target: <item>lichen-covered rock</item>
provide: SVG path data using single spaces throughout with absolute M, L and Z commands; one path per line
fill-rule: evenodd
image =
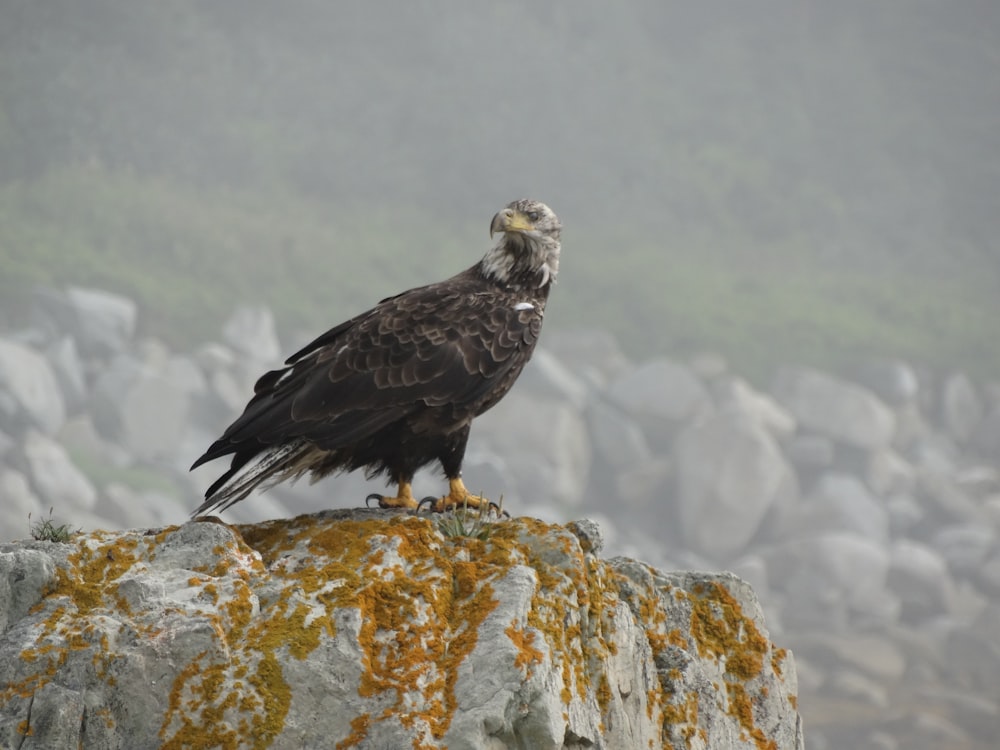
M 496 521 L 478 535 L 443 518 L 377 511 L 334 511 L 238 528 L 206 521 L 158 530 L 80 534 L 69 544 L 19 543 L 0 545 L 0 747 L 39 748 L 267 747 L 282 748 L 734 748 L 786 750 L 803 747 L 795 704 L 796 678 L 790 654 L 771 645 L 750 587 L 729 574 L 665 574 L 628 559 L 600 560 L 600 534 L 592 522 L 553 527 L 530 519 Z

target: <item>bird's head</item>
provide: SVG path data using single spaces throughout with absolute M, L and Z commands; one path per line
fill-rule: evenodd
M 482 263 L 484 274 L 504 284 L 523 287 L 543 287 L 554 281 L 558 270 L 561 224 L 555 213 L 546 205 L 538 201 L 527 199 L 520 199 L 510 203 L 493 217 L 490 227 L 491 238 L 498 233 L 502 235 L 483 259 Z

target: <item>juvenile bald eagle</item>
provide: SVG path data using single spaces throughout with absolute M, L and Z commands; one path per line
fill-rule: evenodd
M 452 278 L 384 299 L 373 308 L 329 330 L 289 358 L 284 368 L 264 373 L 243 413 L 191 467 L 232 454 L 231 467 L 209 487 L 195 514 L 224 509 L 245 498 L 255 488 L 310 474 L 313 481 L 335 472 L 364 469 L 369 479 L 383 473 L 397 488 L 395 496 L 374 495 L 381 507 L 418 508 L 411 485 L 416 470 L 437 460 L 450 484 L 448 493 L 430 503 L 438 511 L 464 503 L 476 507 L 488 501 L 470 494 L 462 482 L 461 469 L 472 420 L 496 404 L 509 390 L 531 356 L 541 330 L 545 305 L 558 271 L 561 223 L 547 206 L 531 199 L 511 202 L 491 219 L 490 236 L 501 235 L 480 261 Z

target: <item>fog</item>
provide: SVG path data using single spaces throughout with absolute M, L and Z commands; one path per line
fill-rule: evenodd
M 98 498 L 53 511 L 73 526 L 115 520 L 107 487 L 140 503 L 148 490 L 170 495 L 169 509 L 193 508 L 212 471 L 189 480 L 182 470 L 238 411 L 254 377 L 308 338 L 390 294 L 449 275 L 475 262 L 487 248 L 489 217 L 515 197 L 534 197 L 551 205 L 565 224 L 560 278 L 547 311 L 543 357 L 519 401 L 484 418 L 483 439 L 469 448 L 473 476 L 515 504 L 508 510 L 560 521 L 587 514 L 607 519 L 609 548 L 664 565 L 733 568 L 759 588 L 774 640 L 799 656 L 807 743 L 812 748 L 991 747 L 1000 729 L 1000 568 L 1000 211 L 1000 8 L 991 2 L 806 2 L 442 3 L 212 2 L 1 2 L 0 7 L 0 337 L 52 360 L 66 402 L 62 414 L 35 424 L 18 410 L 14 365 L 0 367 L 0 500 L 6 516 L 52 505 L 32 475 L 28 444 L 38 430 L 64 445 Z M 744 386 L 795 420 L 791 428 L 762 415 L 766 441 L 790 468 L 794 490 L 767 490 L 751 536 L 727 547 L 685 503 L 684 458 L 700 444 L 698 429 L 744 393 Z M 822 576 L 792 581 L 774 572 L 789 561 L 808 568 L 811 539 L 847 529 L 866 537 L 885 559 L 885 589 L 857 601 Z M 134 396 L 122 356 L 167 373 L 199 371 L 175 414 L 157 412 L 158 434 L 108 414 L 108 395 Z M 873 394 L 872 430 L 857 438 L 795 400 L 802 365 Z M 107 290 L 132 310 L 120 341 L 91 347 L 54 296 L 67 287 Z M 253 496 L 259 516 L 353 503 L 366 486 L 354 475 L 285 496 Z M 518 438 L 546 431 L 524 423 L 541 408 L 567 448 L 532 463 L 517 451 Z M 81 375 L 73 397 L 56 351 L 63 336 L 75 337 Z M 629 399 L 669 383 L 678 412 Z M 642 456 L 624 457 L 600 441 L 617 428 Z M 116 444 L 112 452 L 74 450 L 94 432 Z M 847 654 L 854 643 L 871 649 L 874 668 Z M 235 359 L 222 364 L 205 345 L 220 340 Z M 974 666 L 976 647 L 988 654 L 995 671 Z M 1 538 L 24 536 L 20 516 Z M 826 581 L 829 597 L 800 589 Z M 241 351 L 239 337 L 268 350 Z M 849 474 L 851 500 L 836 494 Z M 864 610 L 884 593 L 885 611 Z

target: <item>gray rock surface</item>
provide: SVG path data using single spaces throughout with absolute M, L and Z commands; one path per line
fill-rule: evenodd
M 795 645 L 803 635 L 841 639 L 839 647 L 810 648 L 802 664 L 802 704 L 812 748 L 940 747 L 933 738 L 950 737 L 951 750 L 993 750 L 1000 728 L 1000 614 L 1000 537 L 1000 383 L 963 375 L 964 362 L 938 373 L 889 356 L 841 376 L 786 366 L 767 396 L 730 369 L 723 352 L 703 352 L 681 364 L 660 358 L 632 364 L 607 332 L 547 330 L 540 349 L 508 399 L 474 425 L 464 470 L 468 485 L 504 501 L 505 509 L 557 522 L 582 513 L 601 519 L 607 550 L 671 569 L 735 569 L 754 583 L 773 633 Z M 49 518 L 74 529 L 140 527 L 182 522 L 223 466 L 217 461 L 189 473 L 188 466 L 243 408 L 260 373 L 296 347 L 286 340 L 271 363 L 259 360 L 276 349 L 270 314 L 258 309 L 228 331 L 232 345 L 208 342 L 182 353 L 153 338 L 135 338 L 135 303 L 112 295 L 57 291 L 40 297 L 44 325 L 0 333 L 0 349 L 25 353 L 50 374 L 18 380 L 28 394 L 47 381 L 44 397 L 23 398 L 0 379 L 0 540 L 27 535 L 29 523 Z M 367 494 L 385 486 L 356 472 L 311 484 L 305 480 L 253 495 L 224 513 L 227 520 L 248 523 L 334 507 L 359 507 Z M 79 695 L 52 685 L 36 692 L 32 716 L 75 737 Z M 66 450 L 55 464 L 68 466 L 82 492 L 51 493 L 60 472 L 31 467 L 24 451 L 31 430 Z M 768 503 L 755 467 L 785 464 L 799 492 L 779 492 Z M 436 466 L 416 476 L 417 495 L 441 494 L 444 486 Z M 906 677 L 879 661 L 868 640 L 906 659 Z M 204 649 L 213 642 L 203 622 L 191 643 Z M 754 426 L 749 440 L 734 414 Z M 311 330 L 296 339 L 303 344 L 319 331 Z
M 91 510 L 96 503 L 97 493 L 92 483 L 73 462 L 61 444 L 35 431 L 29 431 L 24 440 L 23 448 L 24 460 L 31 485 L 46 507 L 57 507 L 63 512 L 72 509 Z
M 665 574 L 629 559 L 600 560 L 600 536 L 587 521 L 561 528 L 526 519 L 495 521 L 485 540 L 442 534 L 440 520 L 375 511 L 336 512 L 235 528 L 208 521 L 154 530 L 77 535 L 70 544 L 34 543 L 0 545 L 0 669 L 8 681 L 0 693 L 0 746 L 93 749 L 215 746 L 385 748 L 624 748 L 684 746 L 686 737 L 701 737 L 705 747 L 802 749 L 804 734 L 795 706 L 797 680 L 790 653 L 771 644 L 751 587 L 729 574 Z
M 37 300 L 43 314 L 47 317 L 61 330 L 70 332 L 76 340 L 83 354 L 106 357 L 118 353 L 126 349 L 135 332 L 137 320 L 137 305 L 133 300 L 102 290 L 72 287 L 64 291 L 45 290 L 39 294 Z
M 772 387 L 776 399 L 792 413 L 802 426 L 858 448 L 872 449 L 887 446 L 894 436 L 895 419 L 892 411 L 870 391 L 858 385 L 809 368 L 786 367 L 778 371 Z
M 50 434 L 56 432 L 63 423 L 66 416 L 63 396 L 55 375 L 47 360 L 39 353 L 28 347 L 12 341 L 0 340 L 0 422 L 6 430 L 31 426 Z
M 776 505 L 786 505 L 794 501 L 797 491 L 794 475 L 773 438 L 765 429 L 742 411 L 727 409 L 689 426 L 678 436 L 674 451 L 676 471 L 678 514 L 682 535 L 693 549 L 713 557 L 727 558 L 741 551 L 757 531 L 766 513 Z

